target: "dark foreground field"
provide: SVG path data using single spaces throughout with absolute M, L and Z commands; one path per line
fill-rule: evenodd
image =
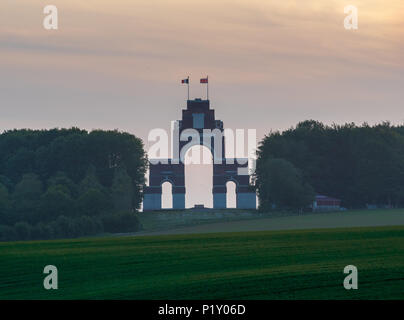
M 404 299 L 404 227 L 373 227 L 363 228 L 293 231 L 281 231 L 138 237 L 129 237 L 29 242 L 0 243 L 0 299 L 7 299 Z M 59 289 L 47 291 L 42 286 L 44 265 L 57 265 L 59 273 Z M 343 287 L 343 267 L 352 264 L 358 267 L 359 274 L 359 289 L 347 291 Z

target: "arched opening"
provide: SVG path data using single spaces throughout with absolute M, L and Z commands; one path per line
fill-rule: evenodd
M 207 208 L 213 208 L 213 197 L 212 193 L 213 183 L 213 157 L 211 151 L 206 146 L 196 145 L 187 150 L 184 157 L 185 169 L 185 174 L 186 200 L 185 202 L 186 208 L 192 208 L 196 205 L 203 205 Z
M 172 209 L 173 207 L 172 185 L 171 182 L 167 181 L 166 181 L 162 184 L 162 209 Z
M 226 190 L 227 188 L 226 197 L 226 207 L 229 208 L 236 208 L 237 206 L 236 190 L 237 186 L 235 182 L 233 181 L 228 181 L 226 184 Z

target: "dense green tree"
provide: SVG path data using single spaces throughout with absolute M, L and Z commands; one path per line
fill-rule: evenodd
M 29 240 L 31 237 L 31 227 L 28 223 L 24 222 L 17 222 L 15 225 L 15 231 L 17 235 L 18 239 L 23 240 Z
M 37 220 L 37 218 L 40 200 L 43 190 L 43 185 L 39 177 L 35 174 L 30 173 L 24 175 L 19 183 L 15 187 L 13 195 L 13 205 L 15 213 L 15 217 L 14 218 L 18 220 L 32 222 Z
M 86 216 L 82 216 L 77 219 L 76 220 L 76 224 L 77 232 L 79 236 L 84 235 L 91 235 L 103 232 L 104 228 L 102 222 L 97 218 Z
M 5 173 L 11 180 L 16 181 L 20 180 L 23 174 L 32 172 L 34 171 L 35 155 L 33 151 L 23 147 L 16 151 L 7 161 L 5 165 Z
M 257 175 L 256 184 L 260 201 L 260 210 L 270 210 L 274 208 L 300 209 L 301 210 L 309 206 L 314 201 L 314 192 L 311 186 L 303 181 L 300 171 L 294 167 L 292 163 L 282 159 L 269 159 L 257 166 L 256 177 Z
M 133 185 L 132 180 L 128 174 L 126 169 L 123 167 L 117 167 L 114 174 L 113 183 L 111 189 L 112 199 L 113 197 L 114 208 L 117 212 L 124 211 L 130 211 L 133 209 L 133 205 L 134 189 Z
M 136 213 L 130 212 L 121 212 L 111 215 L 105 215 L 101 217 L 104 227 L 105 232 L 110 232 L 114 233 L 119 232 L 134 232 L 139 230 L 142 228 Z
M 79 194 L 83 194 L 91 190 L 97 190 L 102 191 L 106 190 L 104 188 L 99 181 L 98 177 L 97 176 L 95 167 L 91 165 L 88 169 L 86 175 L 79 185 Z
M 291 128 L 282 132 L 272 132 L 265 137 L 259 146 L 257 164 L 257 168 L 262 167 L 267 160 L 273 158 L 285 159 L 290 162 L 301 171 L 303 179 L 311 185 L 317 193 L 331 196 L 342 199 L 343 206 L 354 208 L 368 205 L 385 206 L 404 206 L 403 190 L 404 186 L 404 126 L 393 126 L 389 123 L 382 123 L 371 127 L 366 123 L 360 126 L 350 123 L 343 125 L 326 126 L 319 122 L 310 120 L 299 123 L 295 128 Z
M 38 221 L 49 221 L 55 219 L 60 215 L 69 216 L 74 216 L 77 212 L 76 205 L 74 201 L 71 197 L 67 189 L 60 185 L 54 185 L 49 187 L 47 191 L 41 196 L 39 210 Z
M 54 238 L 54 233 L 55 233 L 50 224 L 46 224 L 42 222 L 39 223 L 32 227 L 31 231 L 31 235 L 32 239 L 36 240 L 43 239 L 50 239 Z
M 10 179 L 4 175 L 0 175 L 0 184 L 1 184 L 6 187 L 9 192 L 11 191 L 14 186 L 14 185 Z
M 116 131 L 107 131 L 97 130 L 90 132 L 76 128 L 69 129 L 33 130 L 10 130 L 0 134 L 0 223 L 2 232 L 7 235 L 0 239 L 17 239 L 24 235 L 20 222 L 29 224 L 30 237 L 36 239 L 54 238 L 63 236 L 70 237 L 101 232 L 104 226 L 98 216 L 113 215 L 122 211 L 131 211 L 140 207 L 147 165 L 147 161 L 142 141 L 131 134 Z M 67 218 L 69 228 L 65 227 Z
M 80 215 L 92 216 L 96 216 L 107 212 L 111 212 L 113 206 L 113 202 L 111 197 L 103 192 L 97 189 L 90 189 L 87 191 L 78 198 L 78 202 L 77 204 Z
M 70 219 L 62 215 L 60 215 L 53 223 L 52 221 L 52 226 L 54 230 L 55 237 L 58 238 L 65 238 L 71 236 L 76 236 L 75 232 L 74 231 L 74 225 L 72 219 Z
M 11 202 L 8 190 L 4 185 L 0 183 L 0 224 L 9 224 L 11 219 L 10 214 L 11 206 Z
M 13 227 L 6 225 L 0 225 L 0 241 L 11 241 L 18 240 L 18 237 L 14 227 Z
M 62 189 L 67 194 L 72 197 L 77 197 L 78 195 L 78 186 L 63 172 L 59 171 L 54 175 L 50 178 L 48 180 L 48 184 L 47 182 L 48 187 L 57 186 Z

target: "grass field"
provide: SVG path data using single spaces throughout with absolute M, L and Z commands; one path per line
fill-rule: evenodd
M 371 227 L 364 228 L 232 233 L 103 238 L 49 241 L 0 243 L 0 299 L 404 299 L 404 227 Z M 50 264 L 57 266 L 59 274 L 59 289 L 47 291 L 42 287 L 44 266 Z M 357 266 L 359 273 L 359 290 L 345 290 L 342 284 L 344 277 L 343 268 L 350 264 Z
M 177 213 L 144 214 L 140 215 L 140 220 L 144 227 L 144 231 L 136 233 L 136 235 L 196 234 L 203 233 L 234 232 L 266 231 L 279 230 L 315 229 L 332 228 L 372 227 L 387 226 L 397 226 L 404 225 L 404 209 L 380 209 L 376 210 L 357 210 L 316 213 L 306 213 L 301 215 L 297 215 L 292 213 L 278 212 L 267 213 L 251 212 L 243 213 L 240 209 L 237 214 L 229 217 L 229 213 L 232 214 L 232 210 L 212 212 L 211 215 L 217 216 L 213 219 L 208 219 L 199 213 L 175 214 Z M 215 215 L 219 212 L 219 216 Z

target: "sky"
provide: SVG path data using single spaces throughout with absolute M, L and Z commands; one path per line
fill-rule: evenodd
M 151 129 L 160 128 L 169 130 L 171 120 L 181 119 L 181 110 L 186 104 L 186 87 L 179 82 L 190 75 L 190 98 L 205 97 L 205 86 L 199 84 L 199 79 L 209 74 L 211 107 L 216 110 L 216 118 L 224 121 L 225 127 L 235 129 L 256 129 L 258 141 L 272 130 L 284 130 L 306 119 L 318 120 L 328 124 L 349 122 L 374 124 L 386 120 L 396 124 L 404 123 L 403 103 L 404 91 L 404 2 L 400 0 L 248 0 L 55 0 L 51 2 L 39 0 L 1 0 L 0 6 L 0 131 L 15 128 L 47 128 L 76 126 L 86 129 L 117 129 L 135 134 L 145 142 L 145 148 L 149 149 L 148 134 Z M 58 8 L 58 30 L 44 30 L 43 25 L 43 8 L 50 3 Z M 358 7 L 358 30 L 344 29 L 344 8 L 347 4 Z M 197 174 L 188 180 L 203 189 Z M 196 203 L 206 200 L 194 199 Z

